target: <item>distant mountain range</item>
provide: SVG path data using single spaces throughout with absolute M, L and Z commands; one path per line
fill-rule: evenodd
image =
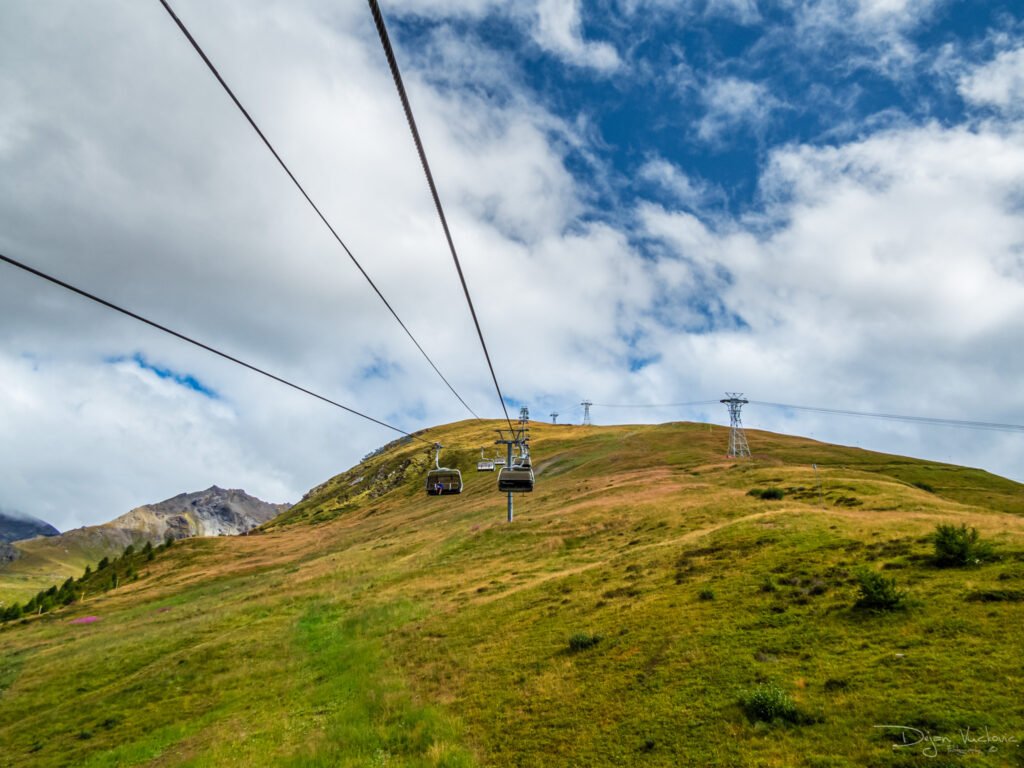
M 0 540 L 0 597 L 28 596 L 39 589 L 61 581 L 70 576 L 79 576 L 86 565 L 94 565 L 104 557 L 119 555 L 129 544 L 139 548 L 147 543 L 158 544 L 169 538 L 180 539 L 198 536 L 224 536 L 244 534 L 289 509 L 291 505 L 268 503 L 237 489 L 224 489 L 214 486 L 203 491 L 183 493 L 161 502 L 140 506 L 107 523 L 74 529 L 61 534 L 51 526 L 33 518 L 37 531 L 9 544 Z M 22 526 L 11 531 L 27 531 L 25 519 L 11 518 Z M 51 533 L 46 533 L 38 526 L 43 526 Z
M 0 510 L 0 542 L 10 542 L 33 538 L 37 536 L 52 536 L 59 535 L 60 531 L 44 521 L 29 515 L 11 513 Z

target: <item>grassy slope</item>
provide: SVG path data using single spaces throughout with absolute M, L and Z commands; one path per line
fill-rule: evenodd
M 0 745 L 0 765 L 650 765 L 880 766 L 885 765 L 1024 765 L 1024 749 L 1001 743 L 984 755 L 927 757 L 920 746 L 893 751 L 894 736 L 872 726 L 900 723 L 956 740 L 962 727 L 1024 740 L 1024 710 L 1021 706 L 1024 602 L 967 600 L 973 592 L 1024 593 L 1024 487 L 984 473 L 751 431 L 756 459 L 737 463 L 722 457 L 726 430 L 691 424 L 602 428 L 534 426 L 534 451 L 538 491 L 517 497 L 517 521 L 508 527 L 493 475 L 474 472 L 476 447 L 489 441 L 489 429 L 465 423 L 434 430 L 430 436 L 466 449 L 445 454 L 464 471 L 467 489 L 460 497 L 425 498 L 421 482 L 428 460 L 421 446 L 401 445 L 326 483 L 258 536 L 184 541 L 156 560 L 141 580 L 59 614 L 0 631 Z M 939 521 L 973 524 L 1000 546 L 1002 560 L 970 570 L 938 570 L 926 564 L 927 535 Z M 863 563 L 896 577 L 915 601 L 906 612 L 875 616 L 854 613 L 853 569 Z M 779 683 L 817 723 L 797 726 L 751 724 L 737 703 L 743 692 L 768 679 Z M 593 649 L 570 654 L 567 639 L 579 631 L 603 636 Z M 782 502 L 748 497 L 749 488 L 791 488 Z M 92 625 L 69 625 L 70 617 L 98 615 Z M 820 466 L 820 489 L 810 463 Z
M 130 542 L 140 547 L 147 539 L 142 532 L 136 534 L 106 525 L 99 525 L 70 531 L 55 537 L 40 537 L 13 543 L 21 555 L 17 560 L 0 566 L 0 606 L 10 602 L 23 603 L 52 584 L 59 584 L 69 577 L 79 578 L 87 564 L 94 568 L 104 556 L 119 556 Z

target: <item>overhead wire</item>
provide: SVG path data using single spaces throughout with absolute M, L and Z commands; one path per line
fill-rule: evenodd
M 409 338 L 441 379 L 459 401 L 477 420 L 482 420 L 466 402 L 442 373 L 405 324 L 318 206 L 317 206 L 238 98 L 194 37 L 166 0 L 158 0 L 256 133 L 284 171 L 324 224 Z
M 147 318 L 35 268 L 0 253 L 0 260 L 79 295 L 193 345 L 291 388 L 378 425 L 432 446 L 432 442 L 347 406 L 274 374 L 198 340 Z
M 1009 432 L 1024 432 L 1024 425 L 1005 423 L 950 419 L 946 418 L 884 413 L 817 407 L 749 400 L 749 404 L 758 406 L 829 414 L 881 419 L 923 424 Z
M 614 404 L 592 403 L 590 407 L 623 408 L 658 408 L 681 407 L 699 406 L 703 405 L 718 404 L 721 400 L 708 400 L 704 401 L 696 401 L 680 403 L 654 404 Z
M 495 372 L 451 233 L 413 114 L 409 100 L 381 11 L 377 0 L 368 0 L 369 5 L 391 73 L 401 101 L 405 114 L 430 190 L 463 290 L 489 370 L 510 430 L 515 431 Z
M 1024 425 L 1006 423 L 951 419 L 947 418 L 873 412 L 808 406 L 753 400 L 747 400 L 749 405 L 788 410 L 794 410 L 827 414 L 882 419 L 937 426 L 945 426 L 985 430 L 1015 432 L 1024 432 Z M 592 403 L 592 407 L 619 408 L 661 408 L 697 406 L 718 404 L 721 400 L 709 400 L 680 403 L 654 404 L 612 404 Z

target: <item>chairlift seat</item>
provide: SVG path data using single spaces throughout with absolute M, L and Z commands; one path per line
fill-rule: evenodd
M 503 467 L 500 471 L 498 481 L 498 491 L 503 492 L 533 492 L 535 480 L 533 469 L 528 462 L 523 464 L 514 464 L 509 467 Z
M 463 488 L 463 483 L 461 473 L 458 469 L 441 468 L 431 470 L 427 473 L 426 484 L 426 491 L 428 495 L 441 495 L 458 494 L 462 492 Z

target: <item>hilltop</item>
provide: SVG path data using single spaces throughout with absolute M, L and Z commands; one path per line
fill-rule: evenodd
M 494 474 L 474 471 L 480 445 L 490 445 L 497 422 L 465 422 L 431 430 L 423 437 L 443 443 L 442 464 L 461 468 L 467 485 L 461 496 L 425 497 L 422 484 L 433 453 L 419 442 L 397 441 L 312 490 L 301 502 L 247 537 L 186 539 L 139 567 L 139 580 L 67 609 L 0 630 L 0 736 L 12 765 L 243 765 L 795 766 L 938 765 L 921 746 L 893 749 L 898 734 L 875 725 L 899 725 L 953 740 L 965 729 L 990 738 L 971 766 L 1017 765 L 1024 720 L 1019 704 L 1024 612 L 1024 486 L 985 472 L 749 430 L 752 460 L 726 459 L 727 429 L 698 424 L 582 428 L 534 424 L 532 447 L 538 489 L 516 498 L 516 522 L 508 525 Z M 932 536 L 938 523 L 975 526 L 997 555 L 966 568 L 939 568 L 932 562 Z M 907 594 L 898 610 L 857 610 L 859 569 L 891 579 Z M 767 699 L 782 714 L 773 723 L 753 715 L 750 702 Z
M 219 536 L 245 533 L 270 520 L 291 505 L 265 502 L 238 489 L 224 489 L 212 486 L 204 491 L 180 494 L 158 503 L 140 506 L 104 524 L 79 528 L 60 534 L 18 542 L 13 545 L 6 561 L 0 551 L 0 600 L 24 600 L 41 589 L 79 575 L 87 565 L 94 566 L 103 558 L 118 555 L 129 545 L 140 548 L 147 543 L 160 544 L 168 537 L 179 539 L 197 536 Z

